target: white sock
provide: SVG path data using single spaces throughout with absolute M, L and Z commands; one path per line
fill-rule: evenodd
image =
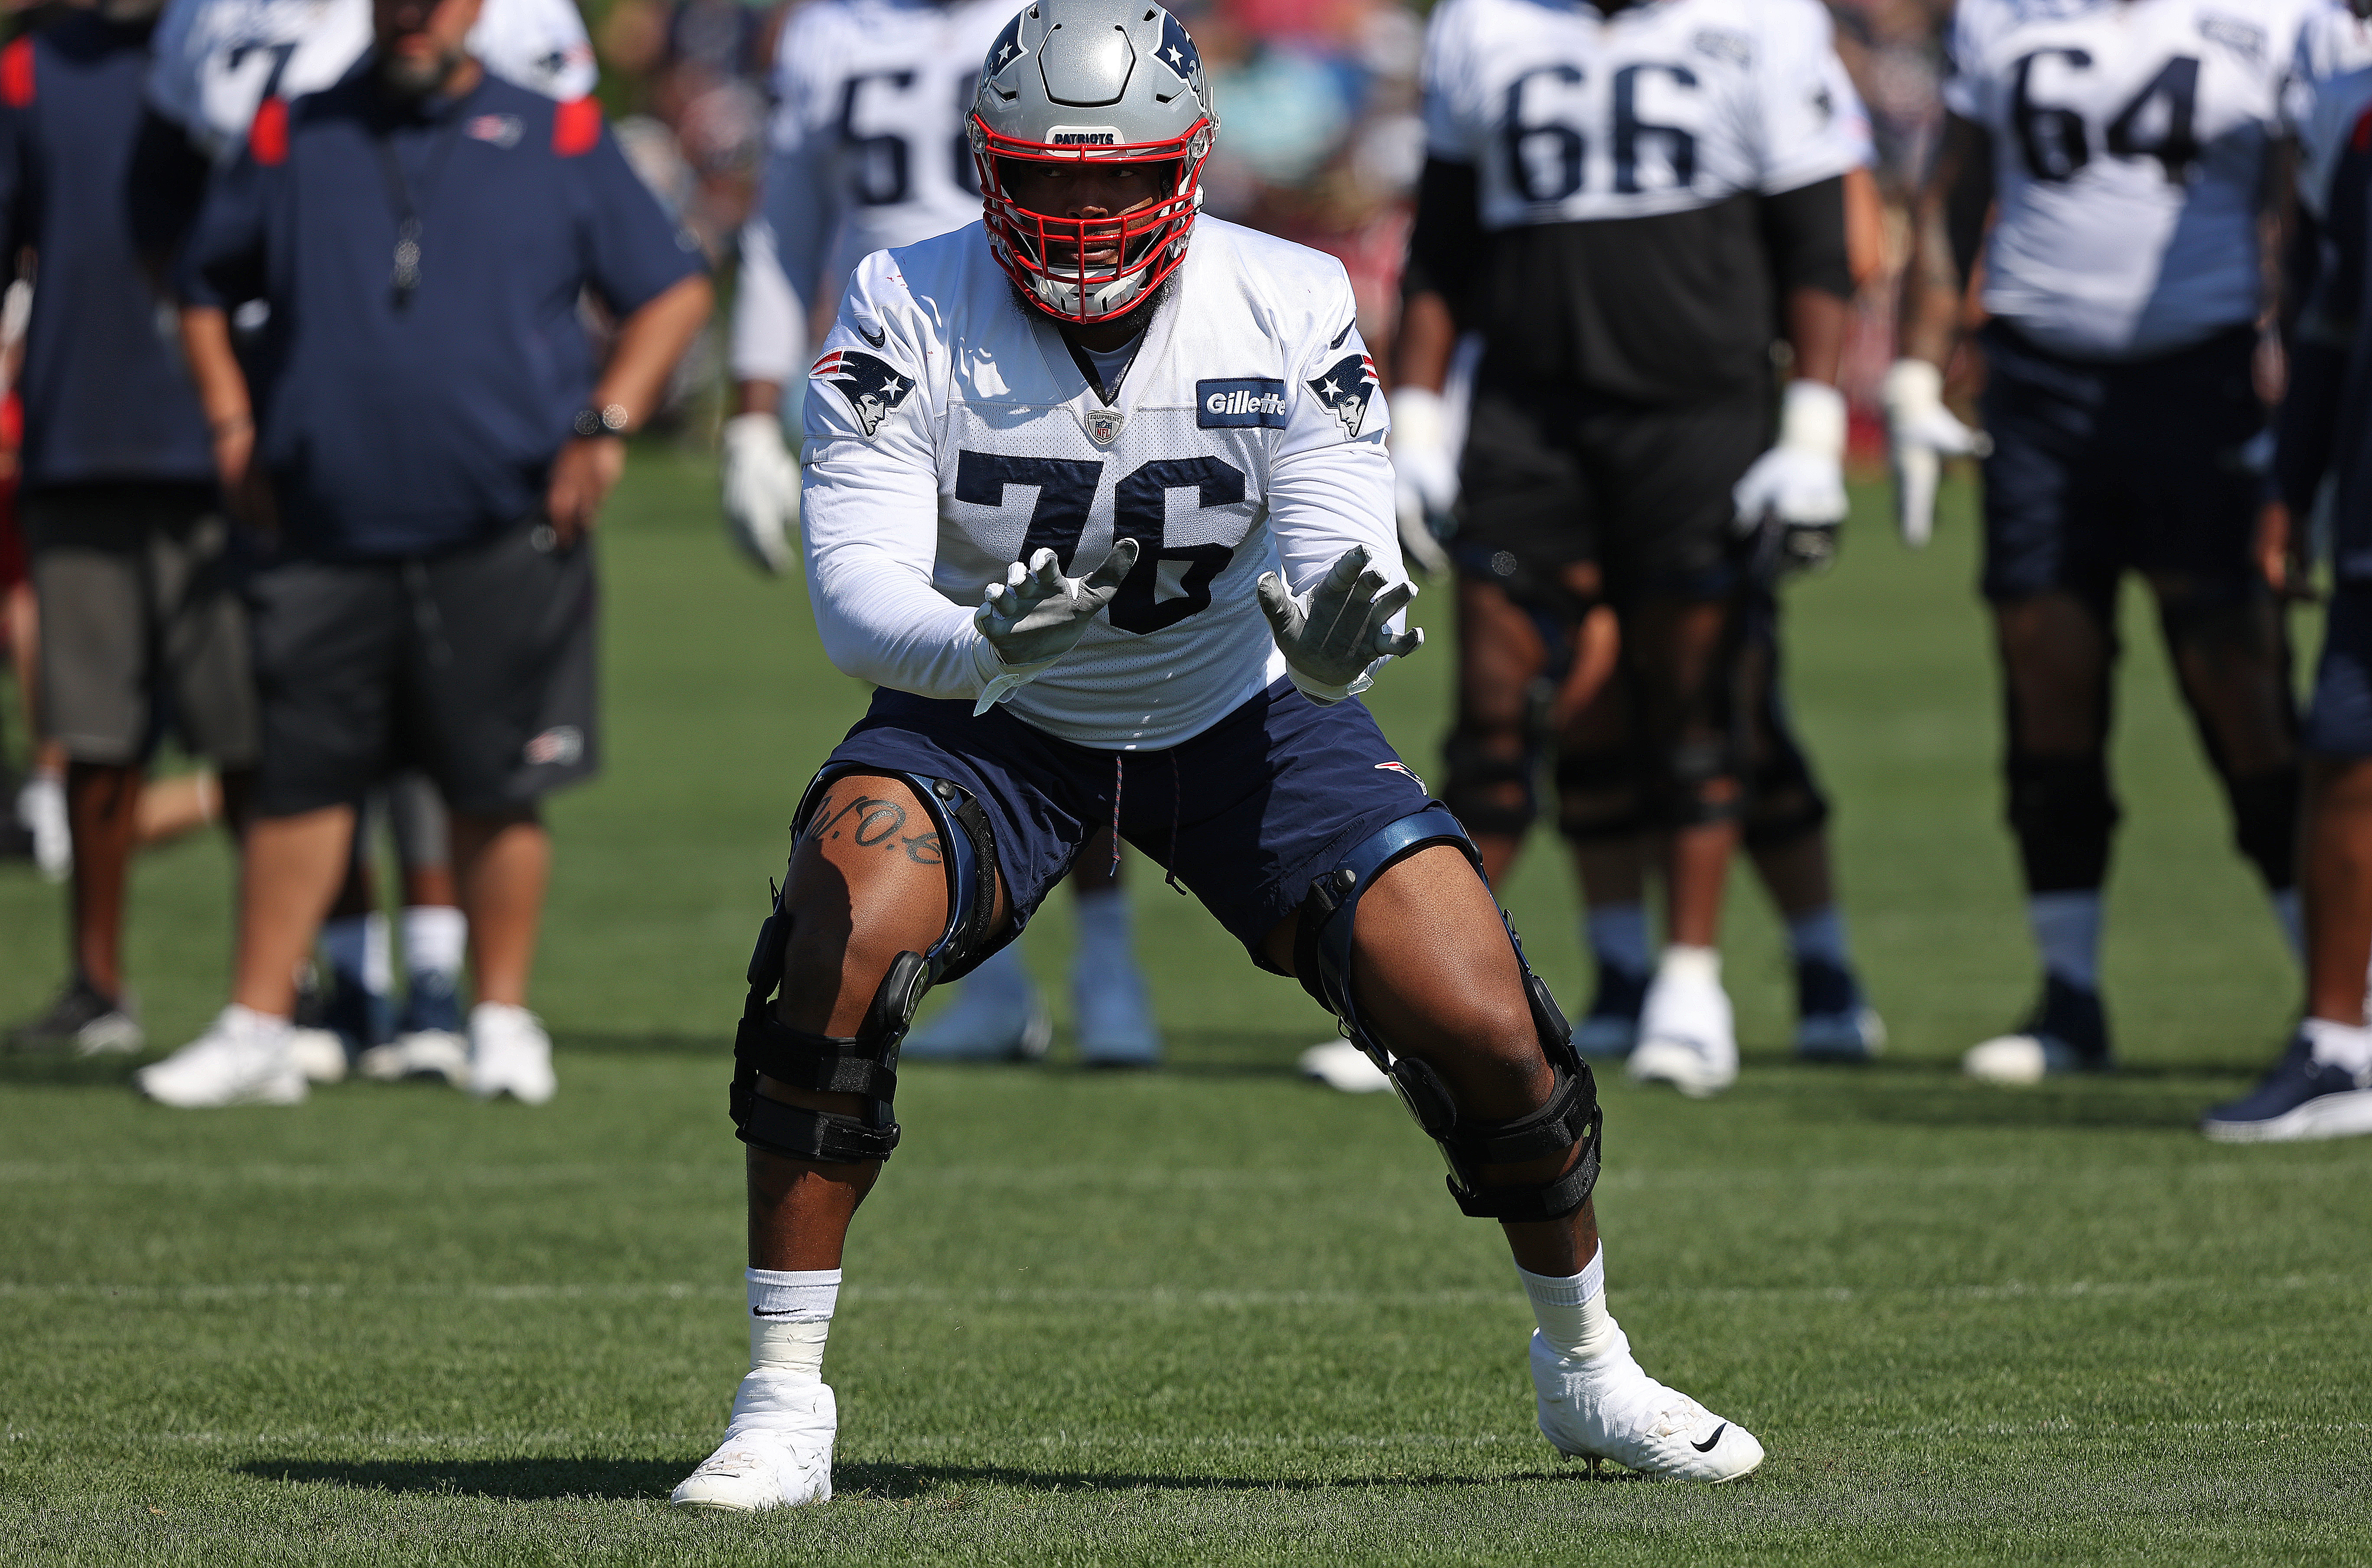
M 1018 941 L 1009 943 L 985 959 L 963 980 L 966 993 L 978 992 L 989 998 L 1022 1001 L 1032 992 L 1032 983 L 1023 964 Z
M 2028 902 L 2029 923 L 2047 972 L 2088 993 L 2098 991 L 2098 952 L 2102 918 L 2102 895 L 2096 889 L 2029 895 Z
M 1645 975 L 1649 967 L 1648 933 L 1645 905 L 1638 902 L 1588 906 L 1584 920 L 1584 941 L 1599 965 L 1633 975 Z
M 820 1381 L 821 1359 L 843 1277 L 842 1270 L 791 1272 L 745 1269 L 750 1327 L 751 1371 L 780 1371 L 798 1380 Z
M 1717 947 L 1667 944 L 1657 964 L 1658 978 L 1670 978 L 1680 981 L 1716 985 L 1720 983 L 1721 958 Z
M 1842 970 L 1851 968 L 1846 931 L 1841 910 L 1833 902 L 1786 919 L 1791 953 L 1796 962 L 1819 961 Z
M 2303 961 L 2304 941 L 2302 905 L 2299 891 L 2295 887 L 2273 892 L 2270 897 L 2273 913 L 2294 957 Z
M 2301 1027 L 2311 1045 L 2312 1059 L 2320 1063 L 2359 1074 L 2372 1067 L 2372 1027 L 2350 1025 L 2311 1016 L 2305 1019 Z
M 386 996 L 392 989 L 392 970 L 388 921 L 383 913 L 373 910 L 366 914 L 331 919 L 323 924 L 320 942 L 333 970 L 340 977 L 359 981 L 366 992 L 375 996 Z
M 1077 933 L 1076 960 L 1083 966 L 1104 971 L 1134 965 L 1131 910 L 1125 892 L 1115 888 L 1079 892 L 1074 897 Z
M 1561 1355 L 1581 1361 L 1602 1354 L 1612 1347 L 1620 1329 L 1605 1307 L 1603 1248 L 1601 1244 L 1581 1273 L 1566 1277 L 1537 1275 L 1517 1266 L 1519 1277 L 1531 1304 L 1541 1337 Z
M 446 989 L 457 989 L 466 952 L 468 921 L 460 909 L 449 906 L 406 906 L 401 912 L 403 951 L 407 975 L 429 976 L 440 981 Z

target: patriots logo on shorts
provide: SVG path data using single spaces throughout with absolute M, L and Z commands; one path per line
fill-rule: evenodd
M 1376 763 L 1374 767 L 1379 771 L 1391 771 L 1403 775 L 1414 782 L 1421 791 L 1425 788 L 1424 780 L 1403 762 L 1394 761 Z
M 1363 353 L 1348 354 L 1308 384 L 1322 404 L 1343 424 L 1348 437 L 1358 437 L 1378 379 L 1372 360 Z
M 810 370 L 810 378 L 823 380 L 838 389 L 862 424 L 865 436 L 874 436 L 883 418 L 903 401 L 914 384 L 913 378 L 902 374 L 880 359 L 854 350 L 833 349 L 819 359 Z

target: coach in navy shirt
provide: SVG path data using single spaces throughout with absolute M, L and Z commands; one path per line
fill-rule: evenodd
M 237 807 L 258 746 L 245 622 L 227 569 L 230 529 L 219 505 L 206 425 L 170 334 L 159 332 L 160 297 L 138 261 L 129 193 L 143 131 L 142 88 L 155 6 L 117 0 L 102 9 L 70 11 L 0 51 L 0 250 L 8 274 L 30 252 L 38 268 L 24 369 L 23 513 L 41 624 L 40 727 L 68 754 L 67 798 L 74 853 L 71 978 L 46 1014 L 10 1031 L 12 1048 L 134 1051 L 144 1042 L 121 975 L 119 943 L 143 768 L 169 716 L 188 750 L 222 767 L 227 799 Z M 164 182 L 191 192 L 203 181 L 203 163 L 169 143 L 159 148 Z
M 652 410 L 712 298 L 697 253 L 637 180 L 590 99 L 560 104 L 488 76 L 463 49 L 478 0 L 376 0 L 374 52 L 329 91 L 261 106 L 243 154 L 215 180 L 179 266 L 183 338 L 212 432 L 215 464 L 241 510 L 277 535 L 279 553 L 250 593 L 264 738 L 246 866 L 234 1001 L 205 1036 L 140 1077 L 151 1098 L 183 1106 L 301 1098 L 305 1085 L 287 1050 L 295 971 L 343 874 L 358 796 L 399 766 L 424 767 L 451 807 L 454 864 L 469 921 L 478 1005 L 470 1016 L 472 1090 L 538 1101 L 553 1092 L 547 1039 L 523 1005 L 550 853 L 536 802 L 595 767 L 593 564 L 586 535 L 623 462 L 620 436 Z M 230 340 L 229 315 L 252 300 L 269 308 L 244 370 Z M 578 311 L 588 290 L 619 324 L 602 366 Z

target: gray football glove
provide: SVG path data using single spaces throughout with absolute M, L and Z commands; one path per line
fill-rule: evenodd
M 1339 559 L 1304 601 L 1290 593 L 1278 573 L 1264 573 L 1256 583 L 1256 595 L 1296 686 L 1314 701 L 1332 703 L 1371 686 L 1373 667 L 1387 657 L 1407 656 L 1423 645 L 1422 629 L 1393 633 L 1386 623 L 1415 596 L 1416 587 L 1405 581 L 1386 590 L 1384 575 L 1369 567 L 1370 554 L 1366 546 L 1355 546 Z
M 1105 561 L 1086 578 L 1065 578 L 1053 551 L 1041 548 L 1027 562 L 1009 564 L 1005 582 L 989 584 L 972 620 L 1004 669 L 981 691 L 974 716 L 983 714 L 1073 650 L 1097 615 L 1107 607 L 1139 557 L 1140 541 L 1125 537 L 1116 540 Z

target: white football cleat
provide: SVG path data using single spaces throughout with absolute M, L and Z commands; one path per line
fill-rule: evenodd
M 247 1104 L 294 1105 L 307 1098 L 308 1081 L 287 1050 L 292 1028 L 288 1021 L 234 1005 L 226 1007 L 203 1035 L 163 1060 L 142 1068 L 134 1075 L 135 1087 L 148 1098 L 178 1109 L 202 1109 Z
M 735 1399 L 731 1422 L 722 1444 L 670 1493 L 672 1506 L 697 1511 L 745 1513 L 826 1501 L 831 1497 L 831 1463 L 836 1431 L 836 1404 L 829 1385 L 772 1370 L 754 1370 L 744 1377 Z
M 490 1099 L 506 1093 L 526 1105 L 541 1105 L 552 1099 L 557 1083 L 552 1063 L 550 1040 L 537 1017 L 523 1007 L 483 1002 L 473 1008 L 469 1018 L 470 1046 L 468 1090 L 478 1098 Z
M 902 1060 L 996 1062 L 1041 1060 L 1052 1040 L 1052 1018 L 1020 961 L 1017 945 L 1009 945 L 990 957 L 964 979 L 952 1003 L 927 1024 L 910 1032 L 900 1048 Z
M 1076 1024 L 1082 1064 L 1101 1067 L 1152 1067 L 1159 1063 L 1162 1040 L 1155 1022 L 1145 978 L 1134 964 L 1091 966 L 1083 961 L 1075 963 L 1072 975 Z
M 1614 1347 L 1585 1361 L 1561 1356 L 1537 1330 L 1531 1338 L 1529 1362 L 1536 1390 L 1539 1427 L 1551 1443 L 1569 1457 L 1611 1460 L 1652 1479 L 1693 1481 L 1720 1484 L 1752 1474 L 1765 1458 L 1761 1442 L 1741 1427 L 1708 1411 L 1696 1400 L 1649 1377 L 1632 1356 L 1626 1337 L 1617 1329 Z
M 285 1047 L 288 1059 L 310 1084 L 332 1085 L 345 1078 L 349 1064 L 343 1039 L 333 1030 L 298 1026 L 290 1028 Z
M 355 1063 L 360 1074 L 374 1081 L 392 1083 L 409 1079 L 437 1078 L 455 1087 L 466 1086 L 470 1080 L 469 1046 L 463 1036 L 446 1029 L 425 1029 L 399 1034 L 391 1042 L 365 1051 Z
M 1691 1098 L 1706 1098 L 1728 1088 L 1738 1077 L 1738 1064 L 1731 1005 L 1719 979 L 1719 955 L 1711 949 L 1667 947 L 1642 1010 L 1639 1041 L 1628 1059 L 1627 1073 L 1634 1083 L 1669 1083 Z
M 1391 1081 L 1366 1054 L 1348 1040 L 1337 1038 L 1311 1047 L 1300 1054 L 1296 1063 L 1298 1074 L 1341 1092 L 1354 1094 L 1382 1092 L 1391 1088 Z

